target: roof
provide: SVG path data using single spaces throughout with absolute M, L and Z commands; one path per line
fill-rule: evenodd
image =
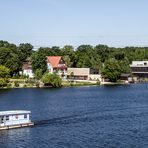
M 10 115 L 23 114 L 27 114 L 32 113 L 30 111 L 22 110 L 15 110 L 11 111 L 0 111 L 0 116 L 6 115 Z
M 88 76 L 90 73 L 90 68 L 68 68 L 67 73 L 67 75 L 71 75 L 71 73 L 73 73 L 75 77 L 76 76 Z
M 21 69 L 26 70 L 31 69 L 32 71 L 32 65 L 27 63 L 24 63 L 23 66 L 23 68 Z
M 60 56 L 48 56 L 48 58 L 47 56 L 48 60 L 52 66 L 53 67 L 58 67 L 58 65 L 62 57 Z
M 121 73 L 121 77 L 130 77 L 132 75 L 129 73 Z

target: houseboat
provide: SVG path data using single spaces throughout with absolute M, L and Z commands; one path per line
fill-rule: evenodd
M 35 125 L 33 124 L 35 123 L 31 122 L 30 117 L 30 113 L 31 113 L 30 111 L 22 110 L 15 110 L 13 111 L 0 111 L 0 130 L 8 129 L 17 128 L 31 126 Z

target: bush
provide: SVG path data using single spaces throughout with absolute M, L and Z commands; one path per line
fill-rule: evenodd
M 4 87 L 7 86 L 8 81 L 6 81 L 8 80 L 4 78 L 0 78 L 0 87 Z
M 45 86 L 59 87 L 63 86 L 62 85 L 62 81 L 60 77 L 56 74 L 55 73 L 53 74 L 45 73 L 42 78 L 42 82 L 43 82 Z
M 15 81 L 14 84 L 15 87 L 19 87 L 19 82 L 17 81 Z

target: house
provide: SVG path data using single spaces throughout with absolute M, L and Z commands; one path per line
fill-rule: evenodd
M 55 73 L 53 72 L 57 73 L 60 77 L 65 78 L 67 77 L 67 67 L 65 62 L 62 56 L 48 56 L 47 59 L 47 68 L 50 74 L 51 73 Z
M 99 80 L 100 82 L 101 80 L 101 75 L 100 75 L 98 70 L 89 68 L 68 68 L 67 71 L 67 77 L 68 79 L 79 80 L 95 81 Z
M 148 61 L 132 61 L 132 64 L 130 66 L 132 71 L 132 75 L 137 77 L 140 78 L 148 78 Z
M 23 64 L 22 70 L 22 74 L 28 76 L 30 78 L 34 78 L 34 73 L 32 67 L 30 58 L 26 59 L 26 60 Z

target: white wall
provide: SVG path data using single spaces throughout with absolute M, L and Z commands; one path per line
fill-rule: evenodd
M 26 69 L 28 70 L 23 70 L 23 74 L 27 76 L 29 76 L 29 78 L 34 78 L 34 74 L 32 69 Z
M 97 74 L 90 74 L 89 77 L 90 80 L 94 80 L 97 81 L 97 80 L 101 81 L 101 75 Z
M 132 65 L 130 66 L 146 66 L 147 65 L 148 67 L 148 61 L 132 61 Z
M 27 114 L 27 118 L 24 118 L 24 117 L 23 113 L 22 115 L 18 115 L 18 118 L 16 118 L 16 115 L 11 115 L 9 116 L 9 120 L 6 120 L 4 124 L 2 125 L 1 123 L 1 126 L 5 125 L 3 126 L 15 125 L 20 124 L 29 123 L 30 122 L 29 118 L 29 114 Z

